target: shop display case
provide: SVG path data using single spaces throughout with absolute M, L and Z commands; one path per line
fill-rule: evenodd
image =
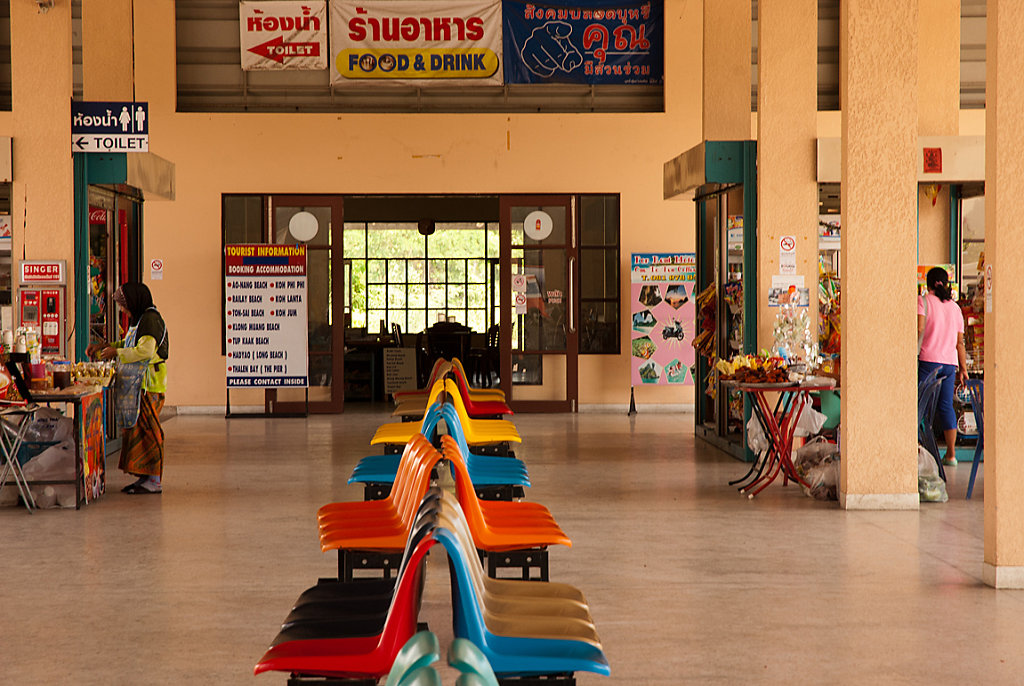
M 666 164 L 665 197 L 691 197 L 696 204 L 697 283 L 695 287 L 697 319 L 693 344 L 697 353 L 693 375 L 695 379 L 695 435 L 738 458 L 752 461 L 753 455 L 746 446 L 745 427 L 751 415 L 750 403 L 743 393 L 722 384 L 715 369 L 715 362 L 741 354 L 751 354 L 757 351 L 756 144 L 752 141 L 707 141 Z

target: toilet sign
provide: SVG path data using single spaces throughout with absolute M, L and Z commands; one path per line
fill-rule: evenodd
M 129 152 L 148 152 L 148 102 L 93 102 L 71 101 L 71 142 L 72 152 L 101 153 Z

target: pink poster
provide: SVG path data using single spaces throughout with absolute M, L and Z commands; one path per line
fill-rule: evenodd
M 694 287 L 696 282 L 695 253 L 634 253 L 631 272 L 631 385 L 694 385 L 692 370 L 695 360 L 695 352 L 692 346 L 695 323 Z

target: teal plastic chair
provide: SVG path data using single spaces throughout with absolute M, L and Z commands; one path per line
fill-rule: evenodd
M 396 655 L 395 659 L 384 686 L 410 686 L 416 682 L 406 681 L 406 677 L 432 664 L 440 659 L 440 650 L 439 643 L 435 634 L 429 631 L 422 631 L 413 635 Z M 431 667 L 429 671 L 434 671 Z
M 839 391 L 821 391 L 819 395 L 820 399 L 820 411 L 826 416 L 826 420 L 822 428 L 824 430 L 831 430 L 838 426 L 840 422 L 840 416 L 841 400 Z
M 442 682 L 438 674 L 432 666 L 424 666 L 407 674 L 396 686 L 442 686 Z
M 449 648 L 447 656 L 448 664 L 462 673 L 456 682 L 456 686 L 499 686 L 497 679 L 487 659 L 474 643 L 464 638 L 455 638 Z

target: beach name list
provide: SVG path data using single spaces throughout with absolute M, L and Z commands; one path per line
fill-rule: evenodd
M 254 387 L 271 388 L 308 386 L 308 331 L 306 249 L 304 245 L 237 244 L 225 246 L 225 318 L 226 378 L 228 387 Z

